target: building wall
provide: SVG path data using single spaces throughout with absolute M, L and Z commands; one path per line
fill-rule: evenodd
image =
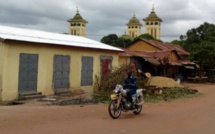
M 70 85 L 69 89 L 71 90 L 77 88 L 81 88 L 89 92 L 92 92 L 92 86 L 87 86 L 81 87 L 81 79 L 82 59 L 81 61 L 82 56 L 93 56 L 93 80 L 96 75 L 100 76 L 100 56 L 113 56 L 112 66 L 118 66 L 118 53 L 116 53 L 105 51 L 82 48 L 83 49 L 78 48 L 62 46 L 50 45 L 31 43 L 11 41 L 5 43 L 8 50 L 4 52 L 6 57 L 3 68 L 4 72 L 3 85 L 2 100 L 5 101 L 17 99 L 18 95 L 18 89 L 19 67 L 19 57 L 20 53 L 35 54 L 39 54 L 38 67 L 38 71 L 37 92 L 41 92 L 45 95 L 50 95 L 54 93 L 53 88 L 53 75 L 54 55 L 70 55 L 70 72 L 69 77 Z
M 161 22 L 157 21 L 147 21 L 145 22 L 146 24 L 145 29 L 145 33 L 147 33 L 154 37 L 156 39 L 160 39 L 161 33 L 161 29 L 160 31 L 161 27 L 160 24 L 161 26 Z M 157 23 L 156 25 L 154 24 Z M 147 24 L 148 22 L 148 26 Z
M 3 42 L 0 41 L 0 102 L 2 99 L 2 90 L 3 86 L 2 88 L 3 84 L 3 68 L 4 56 L 3 49 L 4 47 Z
M 176 62 L 176 60 L 177 62 L 179 58 L 178 57 L 175 52 L 171 52 L 169 56 L 169 60 L 172 61 Z
M 151 45 L 146 43 L 146 42 L 141 41 L 137 41 L 126 49 L 129 49 L 127 50 L 138 51 L 155 51 L 159 50 L 159 49 Z
M 86 23 L 78 22 L 70 22 L 72 23 L 68 23 L 70 24 L 69 29 L 69 34 L 74 35 L 86 37 Z M 71 24 L 76 24 L 76 26 L 71 26 Z M 78 23 L 80 26 L 77 26 Z
M 129 25 L 128 28 L 127 33 L 128 31 L 128 35 L 132 38 L 133 38 L 137 37 L 141 35 L 141 26 L 137 25 Z
M 154 38 L 159 40 L 160 38 L 160 27 L 158 26 L 150 26 L 146 27 L 146 33 L 147 33 L 154 37 Z
M 124 57 L 120 56 L 119 59 L 119 66 L 128 65 L 130 64 L 130 57 L 126 57 L 122 56 Z

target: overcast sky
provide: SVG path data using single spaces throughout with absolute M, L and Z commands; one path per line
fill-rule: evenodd
M 78 7 L 81 15 L 84 19 L 88 21 L 87 28 L 87 37 L 99 41 L 104 36 L 110 34 L 115 33 L 119 36 L 123 35 L 127 28 L 126 23 L 133 17 L 134 11 L 136 16 L 140 21 L 143 25 L 142 29 L 142 33 L 144 33 L 144 25 L 143 18 L 147 17 L 150 13 L 154 4 L 156 14 L 163 20 L 161 27 L 161 40 L 166 41 L 171 41 L 175 39 L 179 39 L 180 34 L 186 34 L 187 30 L 197 27 L 205 22 L 211 23 L 215 24 L 215 16 L 214 18 L 215 10 L 214 6 L 215 4 L 215 0 L 0 0 L 0 25 L 12 26 L 26 28 L 42 30 L 51 32 L 64 33 L 68 33 L 69 27 L 67 20 L 74 17 L 76 13 Z

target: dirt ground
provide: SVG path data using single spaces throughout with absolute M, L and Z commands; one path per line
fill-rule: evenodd
M 203 95 L 193 98 L 183 99 L 166 102 L 152 103 L 144 103 L 142 113 L 139 115 L 135 115 L 131 112 L 123 113 L 119 119 L 114 120 L 108 115 L 107 108 L 107 104 L 86 105 L 82 106 L 77 105 L 63 106 L 56 106 L 38 105 L 38 103 L 29 105 L 5 106 L 0 106 L 0 133 L 3 134 L 85 134 L 83 133 L 92 134 L 117 134 L 126 133 L 143 134 L 141 133 L 150 134 L 215 134 L 215 84 L 187 84 L 185 85 L 198 90 Z

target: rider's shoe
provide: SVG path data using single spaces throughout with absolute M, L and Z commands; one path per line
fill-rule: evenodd
M 133 110 L 135 109 L 135 105 L 133 104 L 131 104 L 130 109 Z

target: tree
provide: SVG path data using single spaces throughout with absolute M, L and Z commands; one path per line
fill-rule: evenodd
M 142 39 L 153 40 L 161 42 L 163 41 L 159 40 L 158 40 L 154 38 L 154 37 L 147 33 L 146 34 L 142 34 L 134 39 L 134 41 L 135 41 L 141 38 Z
M 129 45 L 132 41 L 131 39 L 120 38 L 115 34 L 110 34 L 106 36 L 104 36 L 101 40 L 102 44 L 103 43 L 117 47 L 121 47 L 124 48 Z
M 215 26 L 214 24 L 210 24 L 206 22 L 205 23 L 196 28 L 194 28 L 190 30 L 188 30 L 187 34 L 186 32 L 187 38 L 186 43 L 189 44 L 197 43 L 197 44 L 203 41 L 209 41 L 214 42 L 215 40 Z
M 116 47 L 120 47 L 125 48 L 130 44 L 135 41 L 141 38 L 143 39 L 154 40 L 162 42 L 163 41 L 159 40 L 156 39 L 152 36 L 148 34 L 142 34 L 134 39 L 130 38 L 127 38 L 119 37 L 115 34 L 110 34 L 106 36 L 104 36 L 101 40 L 101 42 L 106 44 L 111 45 Z
M 181 44 L 181 41 L 177 40 L 173 40 L 172 42 L 171 40 L 171 44 Z
M 115 34 L 110 34 L 106 36 L 104 36 L 101 40 L 101 42 L 106 44 L 114 46 L 119 46 L 117 44 L 118 36 Z
M 193 50 L 191 53 L 190 58 L 193 60 L 198 61 L 199 64 L 203 65 L 214 66 L 215 64 L 215 43 L 206 41 L 204 41 L 199 44 L 192 44 L 192 47 L 190 49 L 192 48 Z
M 196 61 L 200 64 L 206 64 L 209 66 L 214 66 L 215 64 L 215 59 L 214 61 L 215 55 L 215 26 L 214 24 L 210 24 L 206 22 L 205 23 L 196 28 L 194 28 L 190 30 L 188 30 L 186 34 L 187 38 L 182 46 L 186 49 L 191 53 L 190 58 L 192 60 Z

